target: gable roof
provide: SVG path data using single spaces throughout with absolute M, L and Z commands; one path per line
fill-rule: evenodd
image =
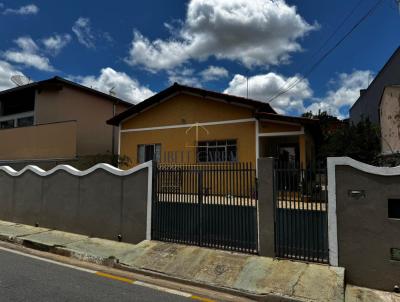
M 319 125 L 319 119 L 310 118 L 304 117 L 299 117 L 289 116 L 278 114 L 273 114 L 264 112 L 260 112 L 255 114 L 256 118 L 268 120 L 273 121 L 278 121 L 292 123 L 297 123 L 303 125 L 311 125 L 311 126 L 315 125 Z
M 111 95 L 102 92 L 82 85 L 63 78 L 58 76 L 45 80 L 39 81 L 24 85 L 12 88 L 6 90 L 0 91 L 0 96 L 6 94 L 14 92 L 21 91 L 27 89 L 45 87 L 46 85 L 59 84 L 66 85 L 83 91 L 87 93 L 93 94 L 104 98 L 113 102 L 120 103 L 127 106 L 132 106 L 133 104 Z
M 213 99 L 217 99 L 234 105 L 243 106 L 248 106 L 254 108 L 256 111 L 265 112 L 272 114 L 276 114 L 273 108 L 267 103 L 255 100 L 212 91 L 202 89 L 188 86 L 181 85 L 175 82 L 173 85 L 162 91 L 143 101 L 110 119 L 106 122 L 111 125 L 118 125 L 124 120 L 134 115 L 139 113 L 148 108 L 161 102 L 172 95 L 181 93 L 185 93 L 198 95 L 203 97 L 207 97 Z

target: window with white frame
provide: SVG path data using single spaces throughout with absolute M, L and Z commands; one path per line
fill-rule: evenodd
M 137 155 L 138 159 L 138 163 L 143 163 L 151 160 L 160 161 L 161 148 L 161 144 L 140 144 L 142 145 L 138 145 Z
M 206 141 L 198 142 L 197 151 L 197 158 L 198 162 L 233 162 L 237 161 L 237 141 L 233 139 L 225 140 Z
M 23 113 L 5 116 L 0 116 L 0 129 L 6 129 L 11 128 L 22 127 L 33 126 L 34 124 L 34 112 L 27 112 Z

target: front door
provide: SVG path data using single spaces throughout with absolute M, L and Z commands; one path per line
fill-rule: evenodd
M 299 160 L 299 147 L 297 143 L 291 143 L 289 144 L 279 144 L 278 147 L 278 161 L 286 166 L 296 166 L 296 162 L 297 164 Z

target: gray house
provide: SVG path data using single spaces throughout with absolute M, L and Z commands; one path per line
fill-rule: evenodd
M 400 46 L 390 58 L 376 76 L 367 89 L 360 91 L 360 96 L 358 99 L 350 109 L 350 121 L 354 123 L 358 123 L 362 116 L 367 117 L 374 123 L 379 124 L 379 107 L 381 98 L 385 87 L 387 86 L 400 84 Z

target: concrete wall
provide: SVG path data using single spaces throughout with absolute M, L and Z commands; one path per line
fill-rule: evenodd
M 117 236 L 121 233 L 123 242 L 137 243 L 146 239 L 147 221 L 148 212 L 147 208 L 151 183 L 151 163 L 146 163 L 126 172 L 105 164 L 100 164 L 88 170 L 81 172 L 69 166 L 59 166 L 47 172 L 31 165 L 18 173 L 8 167 L 0 167 L 0 219 L 20 223 L 44 227 L 96 237 L 117 240 Z
M 17 128 L 5 129 L 0 129 L 0 160 L 19 160 L 42 159 L 50 158 L 55 159 L 68 159 L 75 158 L 76 154 L 76 147 L 77 125 L 75 121 L 67 121 L 69 122 L 64 122 Z
M 275 257 L 274 232 L 274 211 L 273 188 L 273 180 L 274 158 L 260 158 L 258 161 L 258 195 L 259 239 L 259 251 L 261 256 L 270 257 Z
M 395 51 L 395 52 L 382 69 L 364 93 L 356 102 L 350 110 L 350 121 L 356 123 L 360 121 L 361 116 L 369 117 L 372 122 L 379 125 L 379 103 L 385 86 L 391 85 L 400 84 L 400 48 Z
M 382 154 L 391 154 L 400 152 L 400 86 L 393 86 L 391 87 L 386 87 L 383 94 L 380 107 L 380 116 L 381 136 L 382 140 L 381 144 L 382 148 Z
M 353 160 L 349 158 L 329 158 L 328 163 L 328 170 L 330 190 L 329 207 L 329 227 L 330 253 L 336 253 L 337 262 L 333 264 L 335 255 L 330 255 L 331 264 L 342 266 L 346 268 L 346 281 L 352 284 L 385 290 L 393 290 L 394 285 L 400 285 L 400 261 L 391 260 L 391 248 L 400 249 L 400 219 L 388 218 L 388 198 L 400 198 L 400 168 L 377 168 Z

